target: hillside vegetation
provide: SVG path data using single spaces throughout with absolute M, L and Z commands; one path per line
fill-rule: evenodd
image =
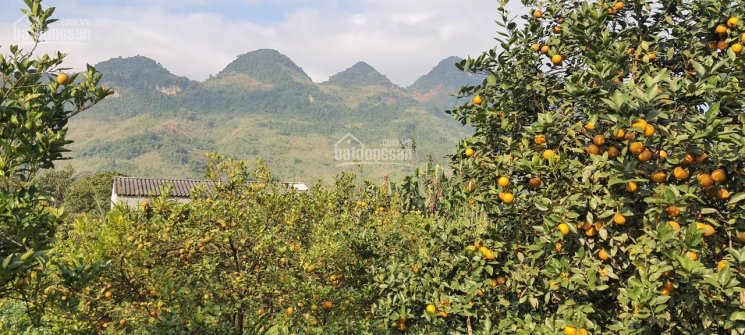
M 454 67 L 459 58 L 448 58 L 409 88 L 398 87 L 367 63 L 359 62 L 323 83 L 315 84 L 302 69 L 286 56 L 274 50 L 262 49 L 239 56 L 222 71 L 202 83 L 174 75 L 155 61 L 142 56 L 110 59 L 95 66 L 103 75 L 103 84 L 116 92 L 91 110 L 73 119 L 70 125 L 72 166 L 79 172 L 114 170 L 130 175 L 153 177 L 201 178 L 207 163 L 204 152 L 215 151 L 245 159 L 263 157 L 279 174 L 279 178 L 313 182 L 317 179 L 329 180 L 336 174 L 347 171 L 370 177 L 401 174 L 431 157 L 442 162 L 459 139 L 469 132 L 443 112 L 457 103 L 456 94 L 461 86 L 480 83 L 484 77 L 463 72 Z M 339 168 L 334 158 L 334 143 L 350 133 L 372 148 L 396 145 L 396 141 L 410 140 L 416 147 L 410 166 L 364 165 Z

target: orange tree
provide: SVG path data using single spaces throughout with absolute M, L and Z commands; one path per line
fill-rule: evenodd
M 378 301 L 379 316 L 402 330 L 430 332 L 434 329 L 471 333 L 658 334 L 745 333 L 745 171 L 745 118 L 740 80 L 745 73 L 742 51 L 745 27 L 738 19 L 745 13 L 740 2 L 712 1 L 614 1 L 532 1 L 530 13 L 514 21 L 501 5 L 499 46 L 458 64 L 459 68 L 488 75 L 481 86 L 463 88 L 460 93 L 473 99 L 449 113 L 476 129 L 475 135 L 465 140 L 454 158 L 456 173 L 450 184 L 459 186 L 448 198 L 465 204 L 463 212 L 450 211 L 463 219 L 428 229 L 433 245 L 419 255 L 428 262 L 412 277 L 394 276 L 395 270 L 380 270 L 389 276 L 376 284 L 385 298 Z M 470 245 L 463 246 L 465 233 L 478 235 Z M 478 211 L 483 209 L 488 221 L 483 229 Z M 456 228 L 464 233 L 446 234 Z
M 43 8 L 40 0 L 25 0 L 27 8 L 22 10 L 31 25 L 29 34 L 33 43 L 31 50 L 24 50 L 16 45 L 10 45 L 8 54 L 0 56 L 0 310 L 10 301 L 20 302 L 27 311 L 32 322 L 38 322 L 41 312 L 36 299 L 46 287 L 39 285 L 50 263 L 47 253 L 53 241 L 57 227 L 62 221 L 62 212 L 48 207 L 50 194 L 38 191 L 32 182 L 39 169 L 53 168 L 53 161 L 62 159 L 65 151 L 67 124 L 69 118 L 85 110 L 108 95 L 109 91 L 97 86 L 101 76 L 91 66 L 81 75 L 69 75 L 63 72 L 63 54 L 39 55 L 34 53 L 42 35 L 55 20 L 50 18 L 55 8 Z
M 55 313 L 47 316 L 45 329 L 55 333 L 84 330 L 92 333 L 223 334 L 291 334 L 365 333 L 371 331 L 370 306 L 376 295 L 369 283 L 368 265 L 387 261 L 388 251 L 378 246 L 399 244 L 403 238 L 408 240 L 426 219 L 421 214 L 401 212 L 403 201 L 388 188 L 369 185 L 357 187 L 350 176 L 341 176 L 333 188 L 318 186 L 306 192 L 294 192 L 274 183 L 266 169 L 261 166 L 254 168 L 244 162 L 212 156 L 207 174 L 217 185 L 203 190 L 188 204 L 172 203 L 166 197 L 150 200 L 138 209 L 118 207 L 101 217 L 84 215 L 78 218 L 56 245 L 55 252 L 72 261 L 88 264 L 109 263 L 92 284 L 73 287 L 57 286 L 46 295 L 46 300 L 57 306 Z

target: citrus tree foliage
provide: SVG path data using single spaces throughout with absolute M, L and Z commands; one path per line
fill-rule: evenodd
M 46 252 L 53 239 L 57 225 L 61 222 L 62 212 L 48 208 L 49 195 L 39 192 L 32 184 L 32 179 L 40 169 L 53 167 L 53 161 L 63 158 L 66 144 L 66 125 L 70 117 L 88 108 L 105 97 L 109 92 L 97 86 L 100 76 L 91 66 L 81 75 L 69 75 L 62 72 L 63 54 L 38 55 L 34 52 L 43 34 L 55 20 L 50 18 L 55 8 L 43 8 L 40 0 L 24 0 L 28 8 L 22 10 L 31 24 L 30 35 L 34 44 L 30 50 L 24 50 L 15 45 L 10 45 L 8 54 L 0 55 L 0 144 L 0 242 L 0 299 L 9 298 L 25 301 L 30 311 L 36 310 L 38 305 L 31 302 L 39 293 L 40 286 L 34 285 L 41 276 L 37 274 L 47 266 Z
M 745 223 L 745 117 L 740 83 L 745 65 L 741 54 L 745 28 L 738 20 L 744 13 L 740 2 L 714 1 L 633 1 L 629 2 L 535 1 L 529 14 L 514 20 L 501 8 L 499 46 L 458 65 L 464 69 L 489 75 L 481 86 L 463 88 L 461 92 L 474 98 L 451 112 L 457 119 L 476 128 L 476 134 L 463 143 L 461 154 L 454 157 L 460 189 L 453 196 L 484 210 L 489 220 L 486 231 L 475 244 L 419 269 L 423 277 L 395 279 L 395 285 L 408 285 L 418 291 L 419 299 L 408 299 L 405 307 L 413 311 L 408 329 L 429 329 L 448 322 L 450 329 L 476 333 L 657 334 L 745 333 L 744 261 Z
M 252 169 L 247 163 L 213 156 L 207 174 L 217 184 L 203 190 L 188 204 L 175 203 L 164 197 L 150 200 L 136 209 L 117 207 L 103 217 L 79 216 L 64 238 L 56 245 L 55 252 L 89 264 L 110 262 L 93 284 L 75 289 L 60 286 L 45 297 L 59 304 L 57 317 L 50 315 L 46 322 L 53 333 L 81 329 L 98 333 L 223 334 L 355 333 L 372 331 L 370 307 L 376 296 L 368 267 L 394 260 L 381 245 L 399 248 L 402 239 L 409 239 L 428 219 L 417 213 L 402 213 L 403 200 L 387 187 L 369 185 L 359 188 L 350 176 L 341 176 L 333 188 L 315 187 L 306 192 L 291 191 L 276 183 L 262 165 Z

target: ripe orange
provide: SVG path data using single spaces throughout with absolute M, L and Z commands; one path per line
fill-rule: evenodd
M 534 17 L 537 18 L 542 18 L 543 16 L 543 12 L 541 10 L 537 9 L 536 9 L 533 14 Z
M 110 291 L 106 291 L 104 295 L 106 299 L 110 299 L 113 298 L 113 293 Z
M 740 54 L 741 53 L 743 49 L 743 45 L 739 43 L 736 43 L 731 46 L 731 50 L 736 54 Z
M 644 143 L 640 142 L 634 142 L 630 144 L 629 148 L 629 152 L 635 155 L 639 155 L 644 149 Z
M 465 151 L 465 152 L 466 157 L 470 157 L 469 158 L 475 155 L 475 150 L 471 148 L 467 148 Z
M 561 26 L 558 25 L 553 27 L 553 32 L 556 34 L 561 34 L 562 30 Z
M 625 130 L 623 129 L 618 129 L 614 132 L 614 136 L 618 139 L 620 140 L 625 138 L 626 134 Z
M 550 47 L 547 45 L 543 45 L 540 50 L 541 53 L 544 54 L 548 54 L 550 51 Z
M 715 234 L 716 232 L 715 228 L 711 225 L 698 222 L 696 225 L 697 229 L 702 230 L 703 230 L 703 236 L 708 237 Z
M 535 43 L 531 45 L 530 49 L 534 52 L 538 52 L 540 49 L 540 45 L 536 43 Z
M 671 217 L 675 217 L 679 216 L 681 212 L 679 208 L 677 206 L 673 205 L 669 205 L 665 210 L 666 214 Z
M 653 155 L 652 151 L 648 149 L 644 149 L 637 157 L 639 161 L 644 162 L 650 161 Z
M 644 131 L 646 128 L 648 124 L 645 119 L 640 118 L 638 119 L 637 119 L 632 123 L 632 127 L 637 129 L 640 131 Z
M 604 136 L 600 134 L 593 136 L 593 143 L 599 146 L 602 146 L 604 143 L 605 145 L 606 140 Z
M 439 311 L 439 313 L 438 313 L 440 317 L 445 318 L 449 317 L 448 316 L 448 313 L 444 311 Z
M 669 156 L 668 155 L 666 151 L 664 150 L 660 150 L 658 154 L 659 158 L 664 160 L 665 159 Z
M 327 300 L 322 303 L 322 307 L 326 310 L 328 310 L 332 309 L 333 305 L 332 301 L 328 300 Z
M 436 307 L 432 304 L 430 304 L 426 306 L 426 312 L 430 314 L 435 314 L 437 310 L 436 311 Z
M 695 251 L 689 251 L 688 256 L 692 261 L 694 261 L 698 260 L 698 253 Z
M 644 131 L 644 136 L 649 137 L 650 137 L 655 134 L 655 130 L 654 126 L 648 124 L 645 128 Z
M 713 171 L 712 170 L 711 176 L 712 180 L 717 183 L 720 183 L 725 181 L 727 175 L 725 170 L 721 169 L 717 169 Z
M 479 250 L 484 258 L 488 260 L 492 260 L 496 259 L 496 257 L 492 250 L 484 246 L 480 246 Z
M 696 161 L 695 160 L 694 156 L 687 152 L 684 158 L 681 162 L 681 164 L 688 165 L 692 164 Z
M 651 52 L 647 54 L 647 56 L 650 62 L 652 62 L 656 60 L 656 54 L 653 52 Z
M 736 17 L 730 17 L 727 21 L 727 26 L 731 28 L 733 28 L 737 27 L 739 23 L 739 19 Z
M 590 335 L 588 331 L 584 328 L 582 328 L 581 330 L 580 328 L 580 333 L 578 334 L 583 335 Z
M 538 145 L 542 145 L 546 143 L 546 139 L 545 135 L 541 134 L 537 135 L 536 135 L 534 139 L 534 143 Z
M 533 188 L 538 188 L 542 185 L 542 181 L 541 179 L 537 177 L 534 177 L 529 180 L 529 185 Z
M 569 235 L 570 231 L 569 227 L 567 224 L 563 223 L 557 226 L 557 228 L 561 233 L 561 234 L 565 236 Z
M 620 10 L 624 9 L 625 5 L 623 2 L 619 1 L 615 3 L 612 8 L 616 10 L 616 11 L 620 11 Z
M 627 182 L 626 189 L 627 191 L 632 193 L 636 192 L 638 188 L 638 184 L 636 182 L 632 181 L 628 183 Z
M 723 41 L 719 41 L 716 45 L 718 47 L 716 48 L 723 51 L 727 49 L 729 46 L 729 45 L 726 40 L 721 40 Z
M 67 74 L 63 72 L 62 72 L 58 74 L 56 78 L 56 82 L 60 85 L 66 86 L 66 85 L 70 84 L 71 80 L 70 76 Z
M 553 160 L 551 159 L 555 158 L 555 153 L 554 151 L 549 149 L 550 150 L 545 150 L 543 153 L 543 158 L 546 160 Z
M 711 175 L 703 173 L 697 176 L 697 180 L 699 185 L 703 187 L 709 187 L 713 185 L 714 181 L 711 176 Z
M 477 95 L 472 99 L 472 103 L 475 105 L 481 105 L 483 101 L 483 98 L 479 95 Z
M 511 193 L 507 192 L 503 194 L 502 199 L 504 203 L 509 204 L 513 202 L 514 200 L 514 195 Z
M 674 167 L 673 174 L 676 179 L 680 180 L 680 181 L 688 179 L 690 175 L 690 173 L 688 169 L 679 166 L 675 168 Z
M 716 33 L 722 35 L 727 33 L 728 31 L 728 30 L 727 26 L 723 25 L 718 25 L 715 29 Z
M 564 59 L 562 55 L 556 54 L 551 57 L 551 61 L 555 66 L 561 65 Z
M 620 213 L 616 213 L 613 218 L 613 222 L 619 225 L 622 225 L 626 223 L 626 219 L 625 216 Z
M 619 156 L 620 154 L 620 150 L 615 146 L 610 146 L 607 151 L 608 153 L 608 157 L 611 158 L 615 158 Z
M 593 155 L 597 155 L 600 151 L 600 147 L 594 144 L 590 144 L 586 149 L 587 153 Z
M 566 326 L 563 331 L 565 335 L 578 335 L 578 332 L 576 328 L 570 326 Z
M 738 231 L 736 236 L 740 243 L 741 243 L 745 244 L 745 232 L 742 231 Z
M 498 185 L 502 187 L 507 187 L 510 183 L 510 179 L 504 176 L 503 176 L 498 179 Z
M 680 226 L 678 222 L 674 221 L 668 221 L 668 225 L 670 225 L 670 226 L 673 230 L 678 231 L 680 230 Z
M 506 282 L 506 278 L 503 276 L 498 276 L 496 279 L 496 284 L 499 286 L 504 285 Z
M 601 249 L 598 253 L 598 258 L 603 261 L 607 261 L 609 259 L 609 255 L 607 253 L 604 249 Z
M 595 124 L 591 122 L 589 122 L 584 125 L 584 129 L 588 130 L 589 131 L 595 130 L 596 128 Z
M 587 237 L 593 237 L 597 234 L 597 230 L 593 226 L 589 226 L 585 228 L 585 233 Z
M 717 269 L 720 271 L 724 270 L 728 265 L 728 262 L 725 260 L 720 260 L 717 264 Z
M 725 200 L 729 198 L 730 197 L 730 193 L 727 189 L 721 188 L 717 191 L 717 198 L 719 198 L 721 200 Z
M 666 180 L 667 176 L 666 172 L 662 171 L 658 171 L 658 172 L 653 173 L 651 179 L 653 182 L 660 183 L 664 182 Z

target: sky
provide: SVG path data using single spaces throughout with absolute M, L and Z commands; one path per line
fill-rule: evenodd
M 292 58 L 315 82 L 320 82 L 360 61 L 365 61 L 399 85 L 407 86 L 426 73 L 441 60 L 450 56 L 475 56 L 495 46 L 497 1 L 491 0 L 44 0 L 43 5 L 57 7 L 54 17 L 60 19 L 52 28 L 40 50 L 46 52 L 60 50 L 69 54 L 66 65 L 76 69 L 112 58 L 140 55 L 155 59 L 174 74 L 204 81 L 210 74 L 216 74 L 239 55 L 261 48 L 273 48 Z M 22 0 L 1 0 L 0 5 L 0 43 L 5 51 L 8 44 L 27 44 L 24 31 L 27 26 L 18 9 L 24 5 Z M 510 4 L 516 15 L 527 10 L 518 4 Z

